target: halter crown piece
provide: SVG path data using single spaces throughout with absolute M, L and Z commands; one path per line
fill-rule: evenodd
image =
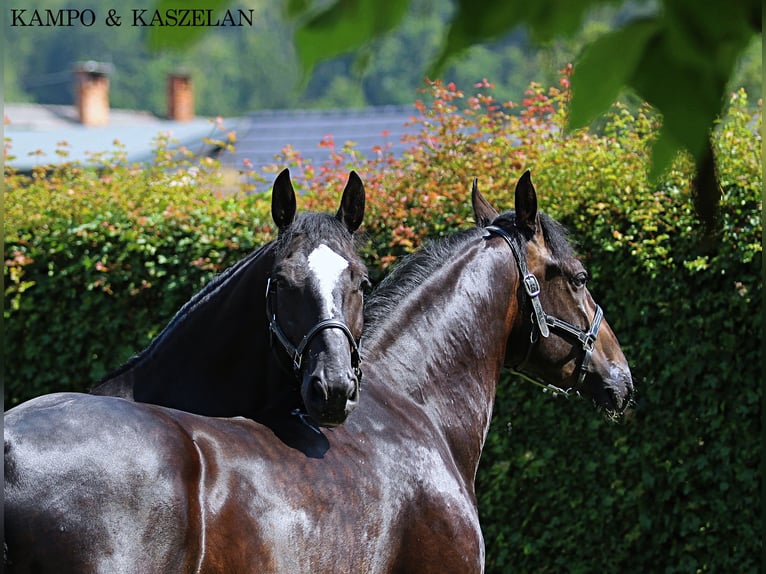
M 579 387 L 584 382 L 595 346 L 603 314 L 601 307 L 597 305 L 593 321 L 587 331 L 573 325 L 566 321 L 545 313 L 539 298 L 540 292 L 540 285 L 535 275 L 529 272 L 525 258 L 521 252 L 520 248 L 507 232 L 498 226 L 491 225 L 484 228 L 487 232 L 502 237 L 510 247 L 518 266 L 525 291 L 532 305 L 532 332 L 530 336 L 530 343 L 523 361 L 511 369 L 512 372 L 544 388 L 567 395 L 571 389 L 564 390 L 543 382 L 523 372 L 522 368 L 529 358 L 532 348 L 539 338 L 537 334 L 547 338 L 552 330 L 563 336 L 576 339 L 582 346 L 584 353 L 579 369 L 577 384 Z
M 275 336 L 292 360 L 292 367 L 296 379 L 300 380 L 302 360 L 305 353 L 314 337 L 318 335 L 322 330 L 334 328 L 341 330 L 349 341 L 352 365 L 358 384 L 361 380 L 362 374 L 360 366 L 360 357 L 358 344 L 347 325 L 341 321 L 333 319 L 325 319 L 320 321 L 307 332 L 297 346 L 292 343 L 279 325 L 275 309 L 272 304 L 273 289 L 271 287 L 271 277 L 267 279 L 266 294 L 266 309 L 270 333 Z

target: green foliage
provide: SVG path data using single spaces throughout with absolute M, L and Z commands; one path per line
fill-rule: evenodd
M 365 258 L 377 279 L 396 258 L 417 248 L 425 240 L 470 225 L 469 187 L 475 175 L 484 194 L 501 210 L 511 208 L 515 180 L 530 167 L 543 209 L 567 225 L 592 276 L 591 291 L 602 307 L 630 362 L 638 391 L 636 407 L 619 423 L 597 415 L 586 401 L 551 396 L 519 380 L 503 377 L 477 481 L 477 492 L 487 547 L 487 572 L 757 572 L 762 549 L 760 482 L 761 327 L 756 320 L 761 307 L 761 112 L 753 112 L 743 90 L 732 94 L 725 118 L 716 126 L 713 141 L 723 193 L 721 233 L 713 241 L 699 229 L 691 195 L 692 163 L 687 156 L 678 157 L 661 181 L 650 183 L 646 166 L 661 122 L 648 107 L 615 106 L 598 128 L 565 132 L 571 68 L 566 68 L 557 88 L 531 85 L 521 103 L 498 102 L 488 81 L 478 82 L 470 96 L 450 83 L 434 82 L 423 93 L 410 153 L 397 159 L 381 148 L 365 159 L 351 142 L 322 141 L 332 152 L 329 163 L 314 166 L 289 147 L 281 151 L 273 167 L 301 166 L 299 209 L 333 211 L 349 168 L 360 172 L 367 190 Z M 6 172 L 6 406 L 45 391 L 83 389 L 130 354 L 140 349 L 206 279 L 270 237 L 267 196 L 215 196 L 216 165 L 173 157 L 160 140 L 156 167 L 127 166 L 108 156 L 98 173 L 68 164 L 45 176 L 42 170 L 29 179 Z
M 757 0 L 707 2 L 703 5 L 695 0 L 661 0 L 653 10 L 596 40 L 587 46 L 574 77 L 572 128 L 578 128 L 608 109 L 623 87 L 633 90 L 663 114 L 665 122 L 659 136 L 654 140 L 651 160 L 653 180 L 659 177 L 669 166 L 679 151 L 686 150 L 698 161 L 702 162 L 708 149 L 709 133 L 720 113 L 729 83 L 736 73 L 738 59 L 762 29 L 761 3 Z M 470 47 L 499 38 L 524 25 L 538 41 L 550 41 L 557 37 L 570 37 L 579 31 L 588 11 L 606 5 L 627 4 L 611 0 L 549 0 L 533 2 L 508 2 L 504 0 L 459 0 L 440 54 L 434 58 L 430 76 L 439 76 L 450 59 Z M 304 66 L 310 69 L 317 61 L 337 54 L 336 45 L 331 41 L 336 31 L 335 22 L 353 20 L 357 29 L 364 29 L 375 23 L 375 13 L 358 9 L 370 1 L 342 2 L 335 0 L 307 24 L 298 25 L 298 47 Z M 363 34 L 344 44 L 348 51 L 369 42 Z M 709 185 L 701 193 L 705 204 L 716 203 Z M 311 30 L 310 45 L 300 36 L 308 26 Z M 396 17 L 400 22 L 405 13 L 397 3 Z M 398 23 L 387 18 L 386 28 Z
M 157 140 L 156 163 L 151 167 L 124 164 L 120 150 L 101 156 L 101 169 L 92 171 L 72 162 L 47 170 L 42 166 L 29 177 L 6 170 L 5 187 L 5 316 L 6 336 L 4 350 L 6 408 L 38 394 L 67 389 L 85 391 L 97 380 L 147 344 L 188 298 L 216 273 L 270 237 L 270 205 L 261 197 L 223 196 L 215 193 L 220 178 L 216 163 L 206 160 L 194 164 L 183 151 L 170 150 L 166 137 Z
M 375 0 L 354 0 L 341 4 L 337 4 L 307 19 L 296 31 L 295 40 L 296 48 L 300 59 L 306 69 L 311 70 L 318 61 L 342 54 L 388 31 L 401 21 L 406 12 L 408 0 L 390 0 L 386 2 L 379 2 Z

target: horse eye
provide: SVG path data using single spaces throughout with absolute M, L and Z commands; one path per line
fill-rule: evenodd
M 272 280 L 272 281 L 277 288 L 283 289 L 289 287 L 289 283 L 287 279 L 281 276 L 275 276 Z
M 363 278 L 358 289 L 362 292 L 366 294 L 370 292 L 372 285 L 368 278 L 367 277 Z
M 582 287 L 587 283 L 588 277 L 587 272 L 583 271 L 574 276 L 572 280 L 573 284 L 577 287 Z

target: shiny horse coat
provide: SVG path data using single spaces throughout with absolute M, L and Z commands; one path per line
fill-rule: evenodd
M 484 548 L 473 482 L 489 425 L 500 370 L 525 360 L 525 372 L 559 388 L 575 387 L 610 410 L 619 411 L 629 402 L 633 387 L 628 365 L 605 319 L 602 323 L 583 380 L 579 384 L 582 353 L 578 344 L 554 333 L 529 345 L 533 328 L 530 303 L 514 256 L 503 238 L 480 227 L 454 234 L 405 259 L 368 299 L 365 320 L 363 405 L 341 426 L 323 430 L 288 416 L 265 426 L 248 419 L 216 419 L 109 397 L 69 394 L 49 395 L 27 402 L 5 414 L 7 572 L 154 572 L 369 573 L 470 574 L 484 571 Z M 564 321 L 586 329 L 597 311 L 559 225 L 537 214 L 535 191 L 526 173 L 516 187 L 516 210 L 497 217 L 475 190 L 474 205 L 479 223 L 491 222 L 518 242 L 530 273 L 539 280 L 542 307 Z

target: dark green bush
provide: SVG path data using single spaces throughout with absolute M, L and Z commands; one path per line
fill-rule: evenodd
M 646 181 L 647 141 L 657 134 L 658 119 L 648 110 L 617 107 L 598 130 L 563 134 L 567 76 L 561 90 L 532 86 L 521 105 L 496 103 L 485 80 L 468 99 L 454 86 L 434 83 L 425 94 L 411 153 L 399 160 L 378 149 L 366 160 L 350 142 L 333 151 L 333 160 L 322 166 L 307 165 L 294 150 L 283 150 L 280 165 L 302 164 L 300 208 L 333 211 L 348 169 L 358 169 L 367 186 L 366 259 L 377 278 L 400 255 L 417 248 L 424 238 L 439 236 L 470 224 L 469 189 L 473 176 L 500 210 L 512 207 L 513 184 L 523 169 L 530 167 L 543 208 L 569 227 L 593 279 L 590 287 L 622 344 L 638 388 L 636 407 L 620 422 L 607 420 L 584 401 L 553 396 L 509 377 L 503 378 L 477 482 L 481 518 L 487 543 L 487 572 L 757 572 L 761 557 L 760 501 L 761 309 L 761 118 L 738 92 L 732 99 L 729 114 L 713 135 L 722 187 L 721 232 L 712 237 L 701 232 L 692 208 L 690 164 L 682 157 L 659 183 Z M 157 166 L 145 169 L 108 159 L 98 172 L 71 165 L 29 178 L 6 172 L 5 303 L 5 400 L 8 407 L 34 395 L 65 389 L 82 390 L 149 341 L 196 290 L 215 273 L 270 237 L 269 196 L 216 196 L 216 166 L 175 158 L 160 144 Z
M 487 545 L 489 572 L 757 572 L 761 563 L 760 456 L 760 418 L 762 365 L 761 288 L 762 283 L 760 141 L 743 102 L 735 100 L 729 118 L 716 134 L 723 193 L 721 234 L 712 240 L 699 230 L 690 195 L 688 167 L 680 166 L 658 185 L 651 186 L 643 179 L 634 128 L 645 121 L 618 109 L 608 129 L 619 127 L 623 134 L 586 145 L 557 144 L 544 153 L 536 167 L 538 190 L 550 211 L 571 229 L 593 277 L 591 290 L 601 304 L 630 361 L 638 389 L 637 408 L 618 424 L 593 416 L 584 402 L 546 396 L 519 382 L 508 380 L 499 395 L 493 425 L 477 481 Z
M 217 272 L 230 265 L 270 237 L 270 205 L 258 198 L 219 195 L 212 192 L 220 182 L 216 162 L 191 163 L 183 152 L 170 150 L 166 139 L 158 141 L 157 162 L 152 168 L 125 165 L 119 152 L 104 157 L 100 171 L 68 163 L 51 171 L 41 167 L 31 177 L 6 172 L 5 303 L 5 408 L 40 394 L 63 390 L 87 391 L 96 381 L 148 344 L 183 304 Z

